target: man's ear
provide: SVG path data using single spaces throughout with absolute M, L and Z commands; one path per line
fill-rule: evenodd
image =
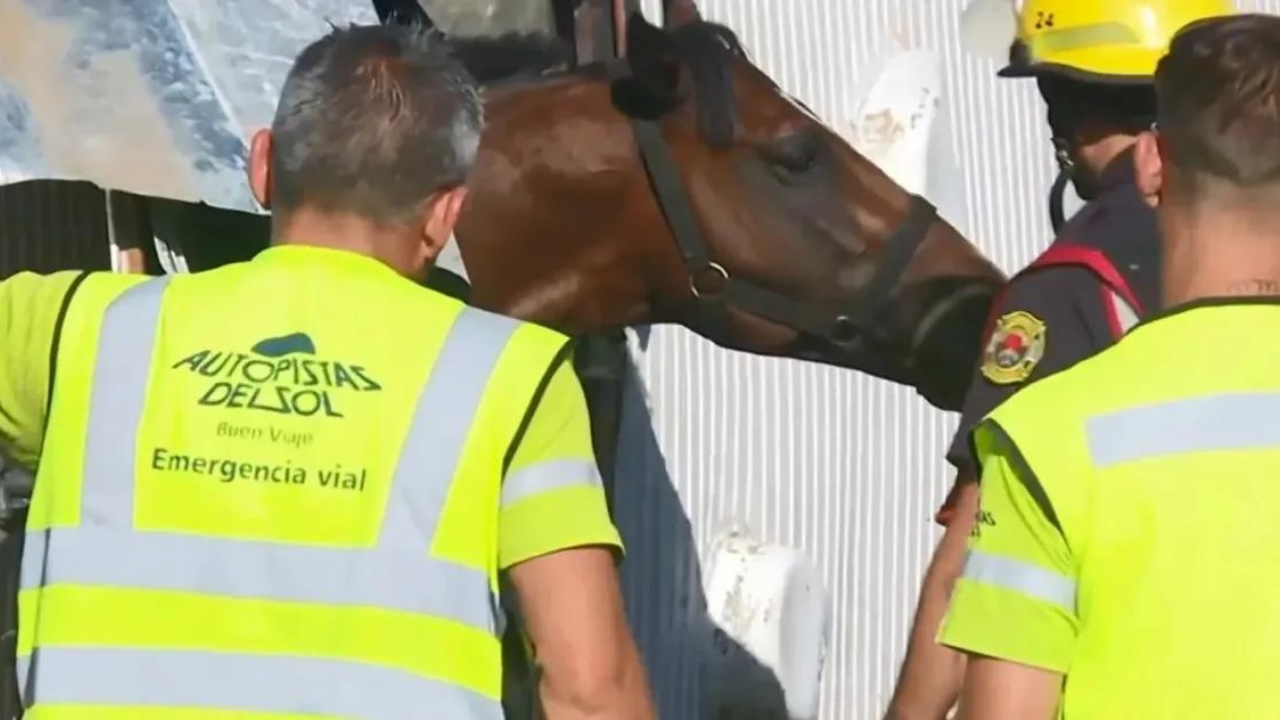
M 422 245 L 425 258 L 429 261 L 434 260 L 443 249 L 449 240 L 460 217 L 467 194 L 466 186 L 460 186 L 440 193 L 430 201 L 422 225 Z
M 1134 157 L 1136 185 L 1150 207 L 1158 207 L 1164 184 L 1164 169 L 1159 147 L 1158 136 L 1153 132 L 1143 132 L 1136 138 Z
M 255 132 L 251 139 L 249 156 L 248 173 L 248 178 L 252 194 L 257 201 L 264 209 L 269 210 L 271 206 L 270 188 L 271 184 L 271 166 L 273 139 L 269 130 L 264 128 Z

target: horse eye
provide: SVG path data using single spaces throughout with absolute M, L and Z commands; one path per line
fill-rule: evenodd
M 764 152 L 767 160 L 778 168 L 792 174 L 801 174 L 809 171 L 816 165 L 818 158 L 818 141 L 809 133 L 794 133 L 778 139 L 769 146 Z

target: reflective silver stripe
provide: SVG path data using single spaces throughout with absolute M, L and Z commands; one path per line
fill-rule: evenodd
M 1200 452 L 1280 448 L 1280 392 L 1211 395 L 1131 408 L 1092 418 L 1086 424 L 1087 439 L 1093 465 L 1100 468 L 1132 461 Z
M 206 652 L 50 647 L 40 650 L 35 690 L 40 702 L 130 706 L 144 705 L 224 709 L 228 711 L 298 713 L 369 720 L 399 720 L 415 717 L 503 720 L 501 704 L 452 684 L 434 681 L 401 670 L 343 660 L 292 656 L 241 655 Z
M 422 393 L 398 462 L 380 539 L 381 546 L 419 545 L 423 537 L 432 538 L 477 411 L 497 362 L 517 327 L 515 320 L 467 307 L 456 321 Z
M 89 406 L 82 494 L 81 525 L 29 532 L 22 571 L 24 589 L 57 583 L 166 590 L 335 605 L 372 606 L 451 619 L 491 633 L 500 633 L 501 613 L 485 572 L 429 557 L 429 547 L 478 408 L 497 363 L 518 326 L 518 321 L 471 308 L 464 308 L 453 325 L 420 396 L 392 479 L 381 532 L 374 548 L 336 548 L 135 530 L 134 515 L 136 449 L 167 276 L 129 288 L 107 307 L 103 320 Z M 360 699 L 362 711 L 336 710 L 331 714 L 403 718 L 406 708 L 430 698 L 392 676 L 400 671 L 341 663 L 315 671 L 333 676 L 329 681 L 307 671 L 305 681 L 280 685 L 281 670 L 256 670 L 243 676 L 269 696 L 269 701 L 251 703 L 252 709 L 303 712 L 339 687 L 356 688 L 344 695 Z M 50 654 L 69 651 L 38 647 L 35 656 L 20 659 L 19 675 L 26 702 L 54 700 L 41 693 L 50 692 L 41 678 L 77 689 L 90 702 L 111 702 L 84 677 L 51 670 Z M 225 695 L 224 670 L 202 670 L 183 681 L 158 681 L 153 670 L 138 689 L 138 703 L 160 702 L 159 685 L 216 687 Z M 369 715 L 365 702 L 383 686 L 411 699 L 388 703 L 386 713 Z M 190 657 L 249 668 L 264 660 L 252 655 L 186 653 Z M 75 655 L 68 672 L 102 673 L 100 655 Z M 136 650 L 136 664 L 189 669 L 195 666 L 152 659 L 151 651 Z M 308 668 L 312 659 L 290 659 Z M 299 677 L 297 672 L 283 671 L 283 677 Z M 490 717 L 463 712 L 459 717 Z
M 1073 615 L 1076 607 L 1076 582 L 1070 578 L 1026 562 L 973 550 L 968 555 L 962 577 L 975 582 L 1008 590 L 1056 605 Z
M 501 496 L 501 505 L 504 509 L 530 496 L 558 489 L 574 486 L 599 487 L 602 483 L 596 463 L 586 459 L 561 459 L 533 464 L 516 470 L 505 479 Z
M 23 559 L 20 564 L 19 589 L 25 589 L 36 588 L 43 584 L 45 575 L 44 559 L 45 560 L 47 541 L 47 530 L 38 530 L 27 532 L 24 539 L 23 550 Z
M 113 493 L 90 493 L 90 478 L 117 478 L 132 487 L 135 458 L 134 451 L 151 368 L 151 358 L 164 290 L 171 279 L 167 274 L 130 287 L 113 300 L 104 311 L 93 375 L 93 390 L 89 399 L 87 434 L 85 442 L 81 518 L 82 525 L 100 524 L 122 517 L 128 526 L 132 524 L 132 493 L 122 498 Z M 33 532 L 26 535 L 20 571 L 20 587 L 26 589 L 44 585 L 47 571 L 47 537 L 44 532 Z M 21 656 L 17 664 L 18 686 L 29 701 L 31 656 Z M 97 392 L 105 383 L 113 392 Z
M 433 538 L 451 485 L 489 381 L 505 349 L 519 325 L 514 319 L 466 306 L 453 325 L 420 397 L 398 460 L 380 533 L 379 546 L 383 548 L 409 548 L 416 552 L 423 552 L 423 539 Z M 506 617 L 497 596 L 489 591 L 485 576 L 485 604 L 472 606 L 465 614 L 449 615 L 463 622 L 482 606 L 490 617 L 484 628 L 500 636 L 505 630 Z M 461 598 L 465 591 L 458 587 L 453 589 Z
M 163 292 L 171 278 L 164 275 L 129 288 L 107 306 L 101 326 L 90 397 L 84 457 L 81 524 L 131 527 L 133 518 L 133 493 L 135 450 L 152 365 L 151 361 L 160 314 Z
M 45 560 L 46 534 L 42 532 L 30 532 L 25 535 L 20 566 L 20 589 L 38 587 L 43 573 Z M 28 654 L 19 654 L 16 659 L 16 668 L 17 685 L 21 697 L 29 697 L 29 681 L 32 657 Z M 25 612 L 26 608 L 19 611 Z
M 491 632 L 495 630 L 486 575 L 473 569 L 425 557 L 425 549 L 409 550 L 331 548 L 219 538 L 177 533 L 156 533 L 95 527 L 28 533 L 28 540 L 43 536 L 48 548 L 44 585 L 65 584 L 153 589 L 342 606 L 369 606 L 447 618 Z

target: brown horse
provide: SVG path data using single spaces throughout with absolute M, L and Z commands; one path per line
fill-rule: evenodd
M 565 69 L 566 54 L 553 38 L 511 35 L 492 39 L 454 39 L 458 55 L 485 86 L 487 126 L 457 239 L 472 282 L 470 300 L 476 305 L 576 333 L 634 324 L 679 323 L 726 347 L 853 368 L 914 387 L 935 406 L 957 408 L 975 360 L 990 299 L 1005 277 L 924 201 L 903 190 L 753 66 L 730 29 L 701 20 L 692 1 L 672 5 L 663 30 L 634 15 L 627 24 L 626 61 Z M 429 22 L 413 2 L 414 22 Z

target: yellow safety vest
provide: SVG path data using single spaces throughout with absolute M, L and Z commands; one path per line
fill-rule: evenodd
M 544 378 L 568 342 L 560 333 L 471 308 L 415 287 L 402 291 L 403 305 L 350 297 L 349 309 L 278 308 L 269 294 L 225 317 L 220 302 L 252 282 L 245 264 L 191 276 L 153 279 L 93 274 L 77 291 L 62 321 L 48 431 L 30 510 L 19 598 L 19 685 L 30 720 L 129 718 L 431 717 L 499 720 L 502 677 L 496 559 L 504 462 Z M 362 339 L 377 322 L 399 330 L 402 342 L 364 345 Z
M 1209 719 L 1260 720 L 1280 717 L 1280 697 L 1273 680 L 1280 661 L 1280 500 L 1280 300 L 1241 300 L 1192 303 L 1141 324 L 1110 350 L 1027 389 L 993 412 L 974 434 L 979 459 L 1010 449 L 1032 502 L 993 518 L 992 537 L 999 535 L 1001 522 L 1017 523 L 1019 512 L 1038 515 L 1030 524 L 1052 529 L 991 551 L 972 552 L 951 610 L 964 625 L 951 628 L 952 638 L 991 638 L 1030 657 L 1055 658 L 1067 672 L 1061 714 L 1069 720 Z M 1070 642 L 1036 635 L 1037 617 L 1048 618 L 1053 627 L 1074 626 Z M 966 603 L 983 604 L 981 628 L 965 616 Z

